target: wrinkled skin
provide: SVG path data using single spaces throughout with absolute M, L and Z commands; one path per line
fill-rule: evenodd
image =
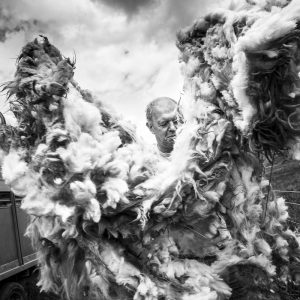
M 152 109 L 151 120 L 147 121 L 147 126 L 150 130 L 155 136 L 157 143 L 158 148 L 161 152 L 169 154 L 173 149 L 176 134 L 176 130 L 178 125 L 177 116 L 177 107 L 176 102 L 169 98 L 163 97 L 165 98 L 159 98 L 156 102 Z

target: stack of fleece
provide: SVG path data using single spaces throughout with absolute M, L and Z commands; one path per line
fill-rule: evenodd
M 298 64 L 298 37 L 297 20 L 300 8 L 296 1 L 265 1 L 263 5 L 248 1 L 237 6 L 211 14 L 178 33 L 178 42 L 185 73 L 185 96 L 182 100 L 184 123 L 178 131 L 175 146 L 170 161 L 162 158 L 137 139 L 133 130 L 105 105 L 79 86 L 73 78 L 75 63 L 67 59 L 45 38 L 26 44 L 20 55 L 14 80 L 6 84 L 11 108 L 18 122 L 18 127 L 3 126 L 3 176 L 16 194 L 23 197 L 22 207 L 32 216 L 27 232 L 38 252 L 41 274 L 39 284 L 42 290 L 60 294 L 63 299 L 132 299 L 136 300 L 175 299 L 181 300 L 258 299 L 291 299 L 296 288 L 300 257 L 299 236 L 287 227 L 288 212 L 283 198 L 276 199 L 270 190 L 268 182 L 262 178 L 262 162 L 256 157 L 264 155 L 270 159 L 286 150 L 296 158 L 298 154 L 299 105 L 297 68 Z

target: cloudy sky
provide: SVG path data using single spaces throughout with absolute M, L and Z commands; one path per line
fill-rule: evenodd
M 15 70 L 15 60 L 24 44 L 40 34 L 46 35 L 53 44 L 58 47 L 65 56 L 73 57 L 75 52 L 77 60 L 75 74 L 75 80 L 84 88 L 89 89 L 106 102 L 111 103 L 115 110 L 138 125 L 144 133 L 143 125 L 145 121 L 144 113 L 145 107 L 150 100 L 159 96 L 168 96 L 178 100 L 182 87 L 182 81 L 177 57 L 178 53 L 175 43 L 175 35 L 177 30 L 190 24 L 217 4 L 221 0 L 0 0 L 0 84 L 11 79 Z M 4 103 L 5 97 L 0 95 L 0 110 L 5 113 L 7 109 Z

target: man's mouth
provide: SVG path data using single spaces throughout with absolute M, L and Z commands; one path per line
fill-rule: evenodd
M 174 140 L 176 137 L 176 135 L 171 135 L 165 138 L 168 140 Z

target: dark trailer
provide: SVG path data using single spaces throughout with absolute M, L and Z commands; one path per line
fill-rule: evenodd
M 32 248 L 29 238 L 25 237 L 24 235 L 30 216 L 20 209 L 21 200 L 14 195 L 10 189 L 4 182 L 0 174 L 0 300 L 12 300 L 14 299 L 23 300 L 27 299 L 27 293 L 24 288 L 26 279 L 30 277 L 37 264 L 36 254 Z

